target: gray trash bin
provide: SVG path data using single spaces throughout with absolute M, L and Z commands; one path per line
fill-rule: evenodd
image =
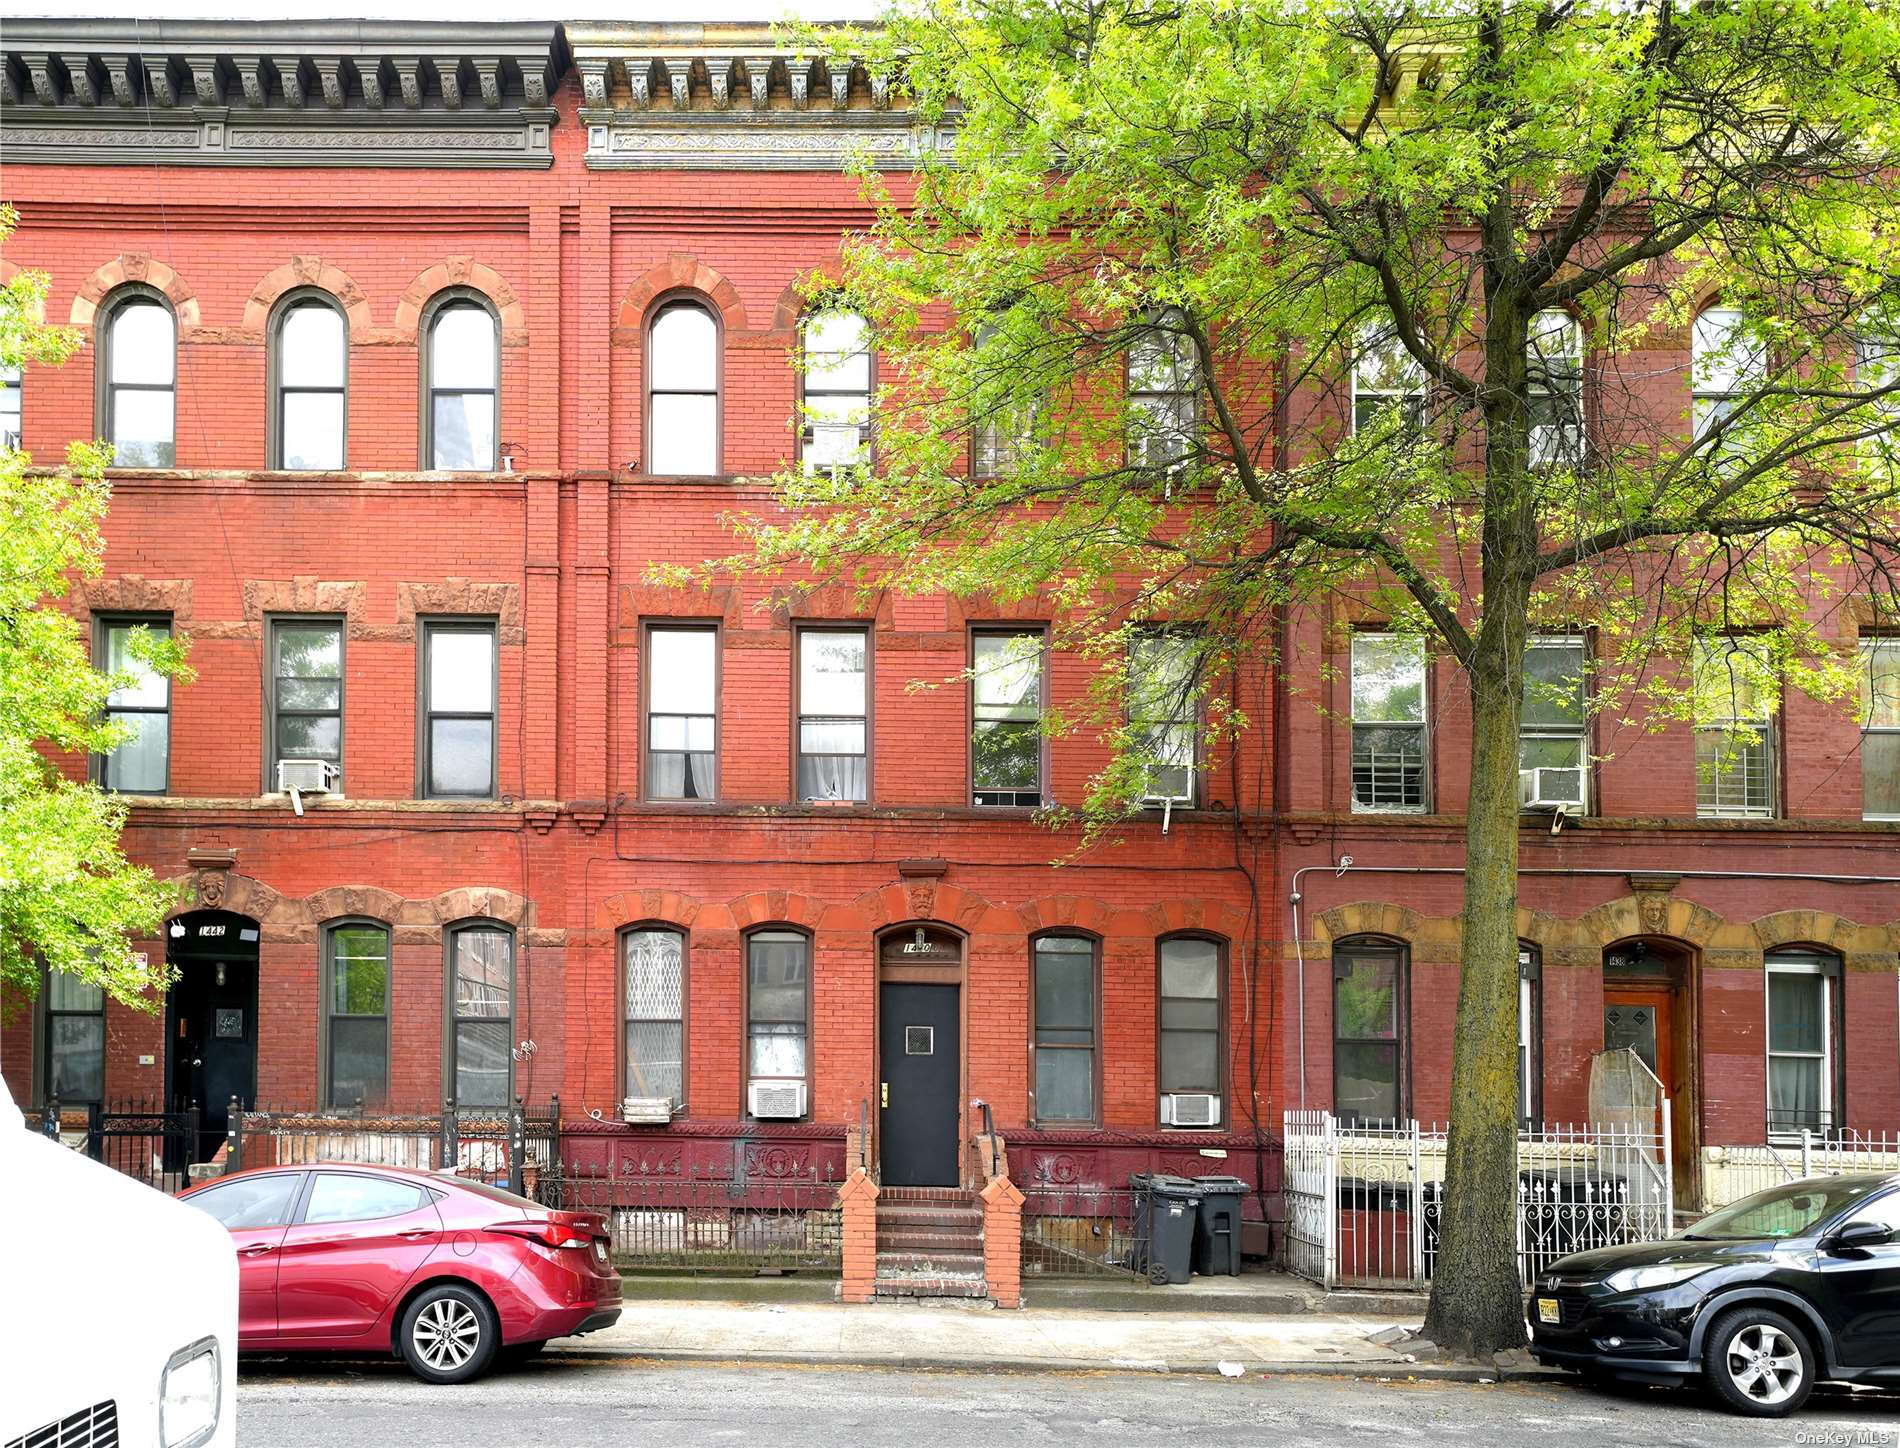
M 1250 1189 L 1244 1180 L 1231 1176 L 1201 1176 L 1193 1180 L 1201 1195 L 1193 1253 L 1193 1270 L 1200 1275 L 1239 1275 L 1241 1270 L 1241 1219 L 1242 1201 Z
M 1158 1174 L 1133 1173 L 1129 1182 L 1136 1195 L 1136 1269 L 1145 1272 L 1150 1282 L 1157 1285 L 1186 1283 L 1191 1277 L 1194 1232 L 1199 1215 L 1200 1193 L 1195 1183 L 1187 1178 Z

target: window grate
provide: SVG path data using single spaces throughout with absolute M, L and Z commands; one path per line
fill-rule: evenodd
M 1360 741 L 1361 730 L 1356 730 L 1352 764 L 1354 805 L 1360 810 L 1422 810 L 1425 803 L 1425 775 L 1421 736 L 1396 748 L 1382 748 Z M 1390 731 L 1382 728 L 1379 732 L 1387 735 Z
M 7 1442 L 4 1448 L 118 1448 L 120 1441 L 116 1401 L 107 1399 Z
M 1765 727 L 1721 724 L 1697 728 L 1697 814 L 1702 817 L 1771 818 L 1775 816 L 1773 749 Z

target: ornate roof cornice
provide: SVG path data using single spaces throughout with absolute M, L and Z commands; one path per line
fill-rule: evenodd
M 128 161 L 257 166 L 547 167 L 551 164 L 552 88 L 566 67 L 566 47 L 555 23 L 150 21 L 66 19 L 8 21 L 0 41 L 0 142 L 9 161 L 120 164 Z

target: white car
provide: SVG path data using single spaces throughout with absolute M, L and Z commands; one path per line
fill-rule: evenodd
M 228 1448 L 236 1442 L 235 1409 L 238 1272 L 229 1234 L 210 1217 L 26 1128 L 20 1110 L 0 1083 L 0 1356 L 0 1446 L 56 1444 L 63 1448 Z

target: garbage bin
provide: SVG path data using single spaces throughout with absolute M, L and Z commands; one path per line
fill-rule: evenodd
M 1190 1279 L 1194 1232 L 1199 1213 L 1200 1193 L 1191 1179 L 1159 1174 L 1133 1173 L 1129 1180 L 1136 1197 L 1137 1270 L 1145 1272 L 1150 1282 L 1157 1285 L 1186 1283 Z
M 1241 1268 L 1241 1206 L 1249 1187 L 1244 1180 L 1231 1176 L 1201 1176 L 1193 1179 L 1201 1195 L 1193 1253 L 1193 1270 L 1202 1275 L 1239 1275 Z

